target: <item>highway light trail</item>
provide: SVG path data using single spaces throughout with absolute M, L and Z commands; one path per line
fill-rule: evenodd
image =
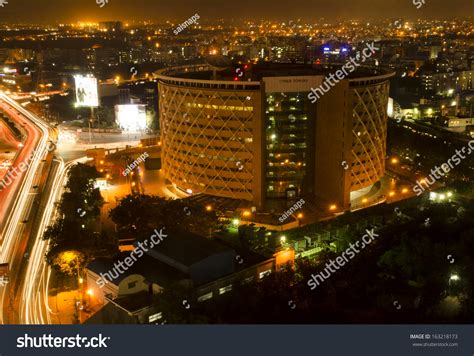
M 11 265 L 17 256 L 19 246 L 27 241 L 20 241 L 26 226 L 20 222 L 27 218 L 32 210 L 35 194 L 30 194 L 34 184 L 41 162 L 48 152 L 48 143 L 50 128 L 34 115 L 27 111 L 20 105 L 3 93 L 0 93 L 0 100 L 2 107 L 7 113 L 15 118 L 17 122 L 24 122 L 28 134 L 34 136 L 28 138 L 32 140 L 23 148 L 22 153 L 19 157 L 21 162 L 32 154 L 28 167 L 22 176 L 16 177 L 21 182 L 17 190 L 14 192 L 15 185 L 19 183 L 15 181 L 13 185 L 6 188 L 6 192 L 2 192 L 10 198 L 14 195 L 11 210 L 8 210 L 4 204 L 1 217 L 4 223 L 2 234 L 2 243 L 0 255 L 0 261 L 3 263 L 10 263 Z M 5 323 L 5 303 L 8 289 L 10 294 L 14 293 L 8 284 L 1 290 L 2 311 L 0 314 L 0 322 Z M 17 266 L 11 266 L 11 273 Z
M 35 243 L 31 253 L 30 258 L 24 280 L 22 295 L 22 302 L 20 308 L 20 323 L 25 324 L 51 324 L 51 319 L 50 315 L 52 312 L 48 304 L 48 289 L 51 272 L 50 268 L 46 264 L 45 257 L 48 247 L 48 242 L 42 239 L 43 234 L 47 227 L 52 224 L 56 216 L 56 202 L 60 201 L 62 195 L 67 181 L 67 174 L 69 170 L 74 164 L 87 161 L 87 158 L 81 158 L 65 164 L 62 159 L 58 160 L 59 166 L 57 170 L 49 197 L 40 222 L 38 231 L 35 237 Z

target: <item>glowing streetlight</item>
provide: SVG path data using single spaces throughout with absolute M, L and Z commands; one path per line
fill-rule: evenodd
M 212 206 L 211 205 L 207 205 L 206 207 L 206 211 L 212 211 Z
M 234 219 L 233 218 L 232 223 L 234 226 L 238 226 L 240 224 L 240 220 L 238 219 Z
M 453 274 L 451 275 L 449 280 L 452 281 L 459 281 L 460 279 L 459 275 L 455 274 Z
M 337 206 L 334 204 L 330 206 L 329 210 L 333 211 L 337 209 Z
M 396 164 L 400 161 L 396 158 L 392 158 L 391 161 L 392 164 Z

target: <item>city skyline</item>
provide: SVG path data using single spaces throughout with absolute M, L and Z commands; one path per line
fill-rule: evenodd
M 374 0 L 356 0 L 349 3 L 342 0 L 335 0 L 329 3 L 311 2 L 300 0 L 289 2 L 283 0 L 258 2 L 247 0 L 242 0 L 237 4 L 216 0 L 208 1 L 204 4 L 198 0 L 185 0 L 181 2 L 144 0 L 136 2 L 121 0 L 78 0 L 68 1 L 67 6 L 63 1 L 55 0 L 50 0 L 46 2 L 38 2 L 30 0 L 12 0 L 0 8 L 0 18 L 2 23 L 8 22 L 53 23 L 63 22 L 116 20 L 131 21 L 161 21 L 185 19 L 198 12 L 203 22 L 215 19 L 272 20 L 286 20 L 300 18 L 307 21 L 316 21 L 321 18 L 330 23 L 346 20 L 370 20 L 382 18 L 405 18 L 410 20 L 421 19 L 450 19 L 456 17 L 466 18 L 472 13 L 472 0 L 455 0 L 448 2 L 441 0 L 403 0 L 391 0 L 383 2 Z M 272 12 L 268 11 L 270 5 Z

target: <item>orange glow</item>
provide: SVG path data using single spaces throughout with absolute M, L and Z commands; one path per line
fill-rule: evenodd
M 366 198 L 365 197 L 362 201 L 363 203 L 367 203 L 368 199 Z
M 212 206 L 211 205 L 207 205 L 206 208 L 207 211 L 212 211 Z
M 332 211 L 337 209 L 337 206 L 334 204 L 330 206 L 330 210 Z
M 402 191 L 402 193 L 406 194 L 408 191 L 407 187 L 406 189 L 405 187 Z
M 295 250 L 291 249 L 286 251 L 281 251 L 275 254 L 274 253 L 275 260 L 275 264 L 278 266 L 283 266 L 288 264 L 292 265 L 294 264 L 295 254 Z
M 392 158 L 391 162 L 392 164 L 396 164 L 400 161 L 396 158 Z
M 394 193 L 393 191 L 389 193 L 389 196 L 394 196 L 395 195 L 395 191 Z
M 249 217 L 251 214 L 251 212 L 247 210 L 243 212 L 243 216 L 245 217 Z
M 301 213 L 300 213 L 297 215 L 298 219 L 302 219 L 303 218 L 303 214 Z

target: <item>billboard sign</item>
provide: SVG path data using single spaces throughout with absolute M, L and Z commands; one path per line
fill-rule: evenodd
M 122 130 L 132 132 L 142 131 L 147 128 L 146 117 L 146 106 L 142 104 L 127 104 L 125 105 L 116 105 L 115 108 L 116 121 Z
M 76 91 L 76 107 L 99 107 L 98 93 L 98 89 L 97 80 L 94 76 L 86 76 L 78 75 L 74 77 L 75 81 Z

